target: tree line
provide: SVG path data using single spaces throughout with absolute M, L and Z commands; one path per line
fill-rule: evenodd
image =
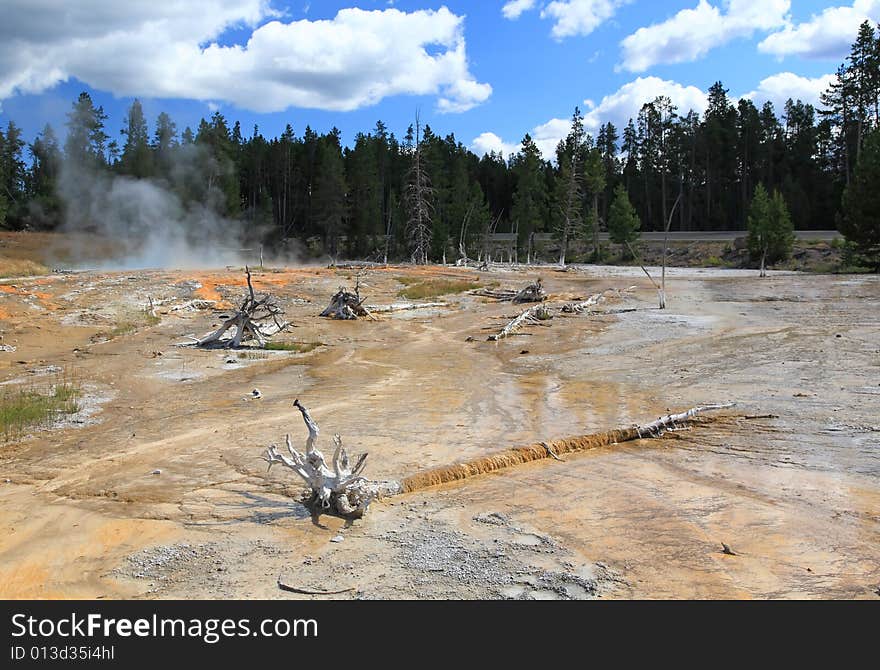
M 0 224 L 13 228 L 52 229 L 76 217 L 76 203 L 58 197 L 64 164 L 95 173 L 150 180 L 174 192 L 183 203 L 198 202 L 222 216 L 242 222 L 269 244 L 308 239 L 328 254 L 365 258 L 379 255 L 434 262 L 478 249 L 490 232 L 514 233 L 519 251 L 531 255 L 534 233 L 554 233 L 562 263 L 574 239 L 598 255 L 598 232 L 622 226 L 628 230 L 721 230 L 746 228 L 755 195 L 778 194 L 798 229 L 839 229 L 872 259 L 880 256 L 878 225 L 880 96 L 880 34 L 866 21 L 860 28 L 850 54 L 816 108 L 799 100 L 788 100 L 779 114 L 770 101 L 758 107 L 748 98 L 734 102 L 720 81 L 711 86 L 704 114 L 678 109 L 667 96 L 650 100 L 622 130 L 606 122 L 593 137 L 585 131 L 583 113 L 575 107 L 568 136 L 559 143 L 553 161 L 545 160 L 532 137 L 526 134 L 516 154 L 477 156 L 451 134 L 442 137 L 418 122 L 398 138 L 380 120 L 371 131 L 357 133 L 351 146 L 344 146 L 337 128 L 321 135 L 307 126 L 299 136 L 289 124 L 278 137 L 266 138 L 256 126 L 248 134 L 218 111 L 192 128 L 179 129 L 169 115 L 160 113 L 151 130 L 138 99 L 129 107 L 118 141 L 107 134 L 107 114 L 85 92 L 71 105 L 63 147 L 49 125 L 29 144 L 13 121 L 0 134 Z

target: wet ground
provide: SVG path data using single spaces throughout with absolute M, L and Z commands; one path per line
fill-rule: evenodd
M 373 305 L 399 302 L 400 277 L 460 279 L 517 289 L 540 274 L 554 304 L 611 288 L 637 288 L 590 315 L 560 317 L 501 342 L 487 342 L 520 308 L 469 294 L 445 296 L 446 308 L 388 314 L 375 321 L 338 322 L 317 317 L 339 285 L 352 286 L 354 271 L 310 267 L 254 273 L 256 288 L 277 294 L 296 328 L 276 339 L 321 345 L 309 353 L 204 351 L 176 345 L 211 331 L 244 290 L 242 270 L 78 273 L 0 281 L 0 331 L 12 351 L 0 352 L 0 380 L 26 384 L 49 365 L 78 380 L 90 405 L 90 416 L 0 446 L 0 596 L 52 598 L 309 598 L 278 590 L 276 580 L 313 590 L 347 590 L 336 598 L 878 598 L 880 572 L 880 277 L 776 274 L 762 280 L 750 271 L 672 270 L 667 311 L 656 309 L 656 293 L 639 269 L 598 267 L 483 272 L 437 267 L 373 269 L 361 277 L 361 291 Z M 327 445 L 333 432 L 341 434 L 350 452 L 369 451 L 368 476 L 390 480 L 517 445 L 626 426 L 698 404 L 736 401 L 736 409 L 691 430 L 539 462 L 375 503 L 359 522 L 312 515 L 298 502 L 301 483 L 258 458 L 267 444 L 306 436 L 293 399 L 308 405 Z M 143 324 L 142 313 L 151 298 L 162 321 Z M 122 320 L 133 327 L 114 334 Z M 263 398 L 247 398 L 258 387 Z

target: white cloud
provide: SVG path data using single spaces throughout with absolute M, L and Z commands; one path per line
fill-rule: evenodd
M 707 97 L 705 92 L 694 86 L 686 86 L 671 80 L 665 80 L 652 76 L 640 77 L 622 86 L 618 90 L 602 99 L 599 104 L 585 114 L 584 123 L 587 129 L 594 132 L 604 123 L 610 122 L 620 129 L 624 127 L 630 118 L 635 119 L 644 104 L 652 101 L 659 96 L 667 96 L 678 109 L 678 113 L 683 115 L 692 110 L 702 114 L 707 105 Z
M 784 26 L 790 6 L 790 0 L 765 0 L 758 2 L 751 0 L 725 0 L 724 11 L 706 0 L 700 0 L 695 8 L 682 10 L 663 22 L 640 28 L 620 42 L 623 53 L 621 68 L 634 72 L 643 72 L 654 65 L 689 62 L 699 59 L 715 47 L 721 46 L 737 38 L 750 37 L 756 30 L 765 31 Z
M 471 148 L 476 154 L 481 156 L 490 153 L 499 153 L 506 158 L 512 153 L 516 153 L 519 149 L 519 145 L 504 142 L 499 136 L 491 132 L 484 132 L 474 139 L 471 144 Z
M 542 7 L 540 14 L 542 19 L 551 19 L 553 23 L 551 34 L 558 40 L 568 37 L 589 35 L 601 24 L 613 17 L 619 7 L 633 0 L 553 0 Z M 534 9 L 537 4 L 537 0 L 510 0 L 502 6 L 502 14 L 509 20 L 518 19 L 524 12 Z
M 511 0 L 503 5 L 502 10 L 503 16 L 509 20 L 515 20 L 523 13 L 534 8 L 537 0 Z
M 292 106 L 349 111 L 394 95 L 437 95 L 439 111 L 461 112 L 488 99 L 492 86 L 476 81 L 468 69 L 462 18 L 446 9 L 412 11 L 343 9 L 331 20 L 268 21 L 278 16 L 264 0 L 192 0 L 186 3 L 157 3 L 151 0 L 85 0 L 60 4 L 51 0 L 6 0 L 0 32 L 0 101 L 17 93 L 39 93 L 71 77 L 119 96 L 181 98 L 230 103 L 259 112 L 279 111 Z M 253 29 L 246 43 L 223 46 L 216 42 L 225 31 L 242 25 Z
M 557 39 L 578 35 L 585 36 L 591 33 L 600 25 L 612 17 L 618 8 L 632 0 L 554 0 L 541 9 L 541 18 L 555 20 L 551 33 Z
M 784 29 L 768 36 L 758 46 L 759 51 L 782 58 L 792 55 L 824 59 L 843 59 L 849 52 L 851 46 L 855 39 L 860 24 L 865 20 L 880 21 L 880 0 L 854 0 L 852 5 L 827 8 L 804 23 L 786 25 Z
M 835 75 L 829 74 L 814 78 L 802 77 L 790 72 L 782 72 L 764 79 L 759 83 L 757 88 L 741 97 L 751 100 L 759 107 L 766 101 L 772 102 L 778 116 L 782 114 L 785 103 L 789 98 L 793 100 L 811 104 L 815 107 L 820 106 L 820 96 L 835 79 Z
M 630 118 L 635 119 L 643 105 L 661 95 L 668 96 L 682 115 L 693 109 L 702 114 L 707 104 L 706 92 L 694 86 L 685 86 L 676 82 L 653 77 L 639 78 L 624 85 L 612 94 L 606 96 L 584 114 L 584 125 L 587 131 L 595 136 L 601 125 L 611 121 L 621 132 Z M 554 160 L 557 144 L 568 135 L 571 125 L 571 118 L 554 118 L 533 128 L 530 134 L 546 160 Z M 518 145 L 509 144 L 494 133 L 488 132 L 482 134 L 472 142 L 471 147 L 478 155 L 492 150 L 497 151 L 503 148 L 503 155 L 520 150 Z M 592 101 L 585 100 L 585 104 Z

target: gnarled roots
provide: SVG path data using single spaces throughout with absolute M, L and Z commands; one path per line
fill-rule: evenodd
M 327 465 L 324 455 L 315 447 L 319 431 L 317 424 L 313 421 L 307 408 L 296 399 L 294 406 L 298 408 L 309 431 L 304 454 L 292 447 L 290 435 L 286 436 L 287 455 L 281 453 L 275 444 L 269 446 L 263 459 L 269 463 L 269 469 L 275 462 L 291 469 L 306 482 L 311 490 L 310 504 L 318 511 L 324 511 L 351 518 L 359 518 L 365 513 L 370 503 L 378 497 L 397 494 L 401 491 L 400 484 L 394 481 L 376 482 L 368 480 L 362 476 L 368 454 L 361 454 L 353 466 L 338 434 L 333 436 L 335 450 L 331 463 L 332 467 Z

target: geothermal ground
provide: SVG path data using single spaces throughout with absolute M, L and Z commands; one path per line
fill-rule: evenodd
M 334 598 L 878 598 L 880 559 L 880 277 L 778 274 L 760 280 L 752 271 L 672 270 L 668 310 L 657 310 L 656 293 L 638 268 L 508 269 L 396 268 L 367 270 L 360 289 L 372 305 L 400 302 L 401 278 L 460 279 L 497 288 L 520 288 L 540 275 L 554 305 L 609 288 L 637 288 L 589 315 L 559 317 L 500 342 L 485 341 L 521 308 L 467 293 L 428 298 L 449 306 L 381 315 L 378 320 L 334 321 L 317 317 L 340 285 L 353 286 L 353 270 L 289 268 L 254 273 L 255 289 L 276 294 L 296 327 L 272 340 L 316 345 L 310 352 L 200 350 L 178 345 L 210 331 L 243 292 L 242 268 L 219 271 L 81 272 L 0 281 L 0 342 L 16 350 L 0 352 L 0 382 L 29 385 L 61 375 L 82 387 L 81 410 L 52 427 L 0 444 L 0 598 L 311 598 L 278 590 L 276 578 L 307 590 L 346 590 Z M 367 476 L 387 480 L 511 447 L 647 422 L 667 411 L 732 400 L 738 405 L 685 431 L 536 462 L 375 502 L 362 520 L 312 516 L 299 500 L 302 483 L 281 467 L 267 472 L 261 453 L 289 433 L 300 448 L 306 435 L 294 398 L 308 406 L 322 430 L 320 445 L 327 451 L 333 433 L 341 434 L 350 452 L 369 452 Z M 142 315 L 151 297 L 161 320 L 155 324 Z M 215 303 L 174 309 L 195 299 Z

